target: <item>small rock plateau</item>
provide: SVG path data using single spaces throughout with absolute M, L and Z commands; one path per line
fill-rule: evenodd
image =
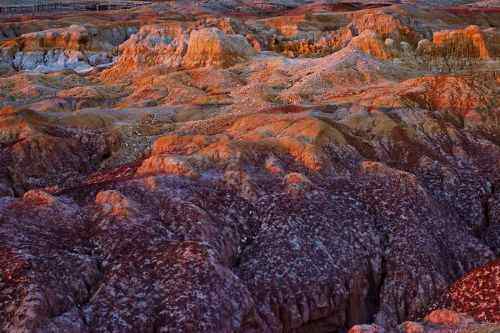
M 155 1 L 128 9 L 100 11 L 63 11 L 10 15 L 0 12 L 0 332 L 399 332 L 406 333 L 443 332 L 500 333 L 500 1 L 251 0 Z

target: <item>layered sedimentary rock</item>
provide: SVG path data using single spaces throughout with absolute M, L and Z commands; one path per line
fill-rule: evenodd
M 122 53 L 115 67 L 106 71 L 103 76 L 108 79 L 119 79 L 134 71 L 143 70 L 149 67 L 161 65 L 168 68 L 193 68 L 210 66 L 211 67 L 227 67 L 246 60 L 256 53 L 245 37 L 235 34 L 226 34 L 216 27 L 189 31 L 181 26 L 164 25 L 144 26 L 136 35 L 120 46 Z
M 448 49 L 448 52 L 456 52 L 458 56 L 462 52 L 470 52 L 472 57 L 476 57 L 482 59 L 490 59 L 498 56 L 494 49 L 496 47 L 494 42 L 498 42 L 498 38 L 491 36 L 491 45 L 485 32 L 484 32 L 477 26 L 470 26 L 462 30 L 441 31 L 434 34 L 433 38 L 433 42 L 436 48 L 441 48 Z M 492 36 L 497 33 L 492 32 Z
M 24 34 L 14 39 L 8 39 L 0 43 L 2 47 L 1 61 L 19 70 L 31 70 L 42 72 L 60 71 L 66 69 L 74 69 L 78 71 L 85 71 L 95 66 L 112 63 L 113 49 L 127 39 L 136 31 L 135 27 L 118 26 L 106 32 L 106 29 L 100 30 L 94 26 L 72 25 L 65 28 L 58 28 Z
M 50 327 L 69 330 L 67 317 L 72 316 L 71 325 L 90 325 L 90 329 L 130 331 L 177 327 L 182 330 L 192 327 L 202 330 L 237 330 L 278 331 L 295 329 L 329 331 L 375 320 L 382 325 L 395 325 L 402 320 L 421 316 L 455 278 L 493 258 L 493 252 L 475 236 L 484 226 L 480 192 L 485 190 L 487 170 L 472 174 L 468 167 L 440 162 L 447 154 L 433 156 L 417 133 L 411 136 L 396 124 L 385 139 L 393 150 L 385 151 L 383 141 L 373 146 L 353 133 L 354 123 L 345 128 L 349 118 L 332 123 L 327 113 L 309 113 L 299 110 L 270 110 L 268 114 L 240 117 L 215 127 L 193 128 L 197 136 L 164 136 L 157 141 L 149 158 L 139 166 L 101 173 L 76 183 L 60 183 L 57 196 L 43 194 L 44 201 L 28 192 L 22 199 L 7 199 L 2 214 L 12 222 L 2 224 L 3 242 L 11 252 L 23 248 L 26 254 L 16 258 L 29 267 L 16 279 L 7 281 L 13 285 L 6 298 L 22 300 L 15 290 L 25 290 L 22 274 L 40 270 L 32 262 L 33 253 L 51 251 L 51 245 L 43 242 L 29 216 L 46 210 L 55 221 L 81 220 L 82 236 L 74 235 L 74 225 L 67 236 L 64 226 L 54 225 L 53 234 L 64 233 L 68 238 L 70 253 L 81 251 L 101 268 L 88 271 L 98 283 L 88 282 L 90 289 L 62 289 L 61 280 L 36 274 L 38 280 L 29 282 L 42 289 L 40 302 L 54 304 L 74 293 L 83 293 L 81 298 L 60 305 L 57 315 L 42 307 L 28 323 L 8 311 L 6 327 Z M 474 164 L 481 148 L 463 147 L 459 135 L 454 152 L 466 148 L 459 160 Z M 25 240 L 12 237 L 22 225 L 33 225 L 28 248 L 23 247 Z M 63 254 L 50 253 L 47 270 L 54 271 Z M 445 149 L 446 142 L 438 143 L 442 132 L 434 132 L 434 150 Z M 402 144 L 413 151 L 413 155 L 402 161 L 399 149 Z M 490 145 L 491 164 L 498 160 L 499 151 Z M 172 321 L 169 316 L 181 311 L 186 321 Z M 185 313 L 184 301 L 200 309 Z M 382 158 L 393 163 L 393 167 L 370 160 Z M 36 305 L 29 303 L 24 307 L 12 308 L 21 313 Z M 176 287 L 169 281 L 193 281 Z M 73 287 L 79 277 L 66 276 Z M 58 217 L 66 209 L 72 217 Z M 64 157 L 57 150 L 52 160 Z M 373 121 L 371 116 L 362 116 L 363 121 Z M 214 294 L 212 284 L 221 283 Z M 487 161 L 481 160 L 481 168 L 487 168 Z M 77 265 L 72 258 L 65 265 Z M 210 288 L 204 286 L 203 281 L 210 281 Z M 217 307 L 229 302 L 231 307 Z M 75 251 L 76 243 L 84 247 Z M 236 319 L 228 323 L 227 315 Z M 465 207 L 463 197 L 469 200 Z
M 121 55 L 114 67 L 106 71 L 103 75 L 108 78 L 113 78 L 122 79 L 132 72 L 156 65 L 162 65 L 175 68 L 180 66 L 187 49 L 189 35 L 184 30 L 181 25 L 176 25 L 167 24 L 161 25 L 143 26 L 138 33 L 134 35 L 124 43 L 120 45 Z
M 260 6 L 254 2 L 181 2 L 156 4 L 125 12 L 101 13 L 101 21 L 122 16 L 128 20 L 119 33 L 110 35 L 106 24 L 72 26 L 76 18 L 64 16 L 48 30 L 15 32 L 1 43 L 0 50 L 9 60 L 0 71 L 0 331 L 13 332 L 344 332 L 469 332 L 494 331 L 498 325 L 498 263 L 500 232 L 500 118 L 496 46 L 492 41 L 500 21 L 494 11 L 463 14 L 456 8 L 379 4 L 336 4 L 271 1 Z M 445 47 L 456 36 L 467 38 L 479 54 L 426 52 Z M 90 56 L 101 52 L 118 58 L 103 71 L 90 63 Z M 75 73 L 71 59 L 97 68 L 87 73 Z M 55 71 L 23 71 L 48 64 L 64 64 Z
M 228 67 L 240 62 L 247 60 L 251 56 L 255 54 L 254 50 L 247 41 L 244 36 L 238 35 L 226 35 L 217 28 L 207 28 L 209 29 L 195 30 L 191 32 L 187 52 L 183 61 L 184 66 L 189 68 L 194 67 L 215 66 Z
M 359 49 L 368 54 L 380 59 L 390 59 L 392 56 L 390 50 L 378 34 L 370 30 L 364 30 L 360 35 L 355 37 L 351 42 L 352 46 Z

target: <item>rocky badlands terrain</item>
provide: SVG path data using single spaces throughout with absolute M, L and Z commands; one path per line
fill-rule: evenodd
M 0 17 L 0 332 L 10 332 L 449 332 L 500 333 L 500 108 L 499 103 L 500 7 L 499 1 L 287 1 L 185 0 L 160 2 L 134 9 L 102 12 L 46 13 L 28 17 Z

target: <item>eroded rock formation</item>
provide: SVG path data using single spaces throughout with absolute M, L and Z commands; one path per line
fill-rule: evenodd
M 156 3 L 139 9 L 106 13 L 84 25 L 72 13 L 32 27 L 2 23 L 0 81 L 0 331 L 11 332 L 343 332 L 494 332 L 500 319 L 498 265 L 500 237 L 500 119 L 496 36 L 500 20 L 495 10 L 367 2 L 334 4 L 299 1 L 238 2 L 222 1 Z M 115 32 L 107 19 L 121 20 Z M 454 44 L 464 40 L 468 54 Z M 89 71 L 77 70 L 83 63 Z

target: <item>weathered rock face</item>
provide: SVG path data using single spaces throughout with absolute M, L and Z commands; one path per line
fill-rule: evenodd
M 117 55 L 116 63 L 102 72 L 11 73 L 10 67 L 0 77 L 0 332 L 283 332 L 470 332 L 495 331 L 499 318 L 497 265 L 500 246 L 500 111 L 498 107 L 498 65 L 493 58 L 476 58 L 473 67 L 449 67 L 445 74 L 421 65 L 422 48 L 435 46 L 432 33 L 457 27 L 458 18 L 471 23 L 477 20 L 486 44 L 499 25 L 496 14 L 460 15 L 455 9 L 422 7 L 418 4 L 389 6 L 346 3 L 271 1 L 261 8 L 255 1 L 182 1 L 157 3 L 140 9 L 99 14 L 100 19 L 137 17 L 142 28 L 130 36 L 97 25 L 95 34 L 89 25 L 70 27 L 60 21 L 41 33 L 23 36 L 18 30 L 0 48 L 15 66 L 71 65 L 103 61 L 98 52 Z M 63 14 L 61 20 L 79 21 Z
M 88 71 L 93 66 L 103 65 L 112 61 L 112 49 L 128 38 L 135 31 L 135 27 L 119 27 L 110 31 L 100 30 L 92 26 L 72 25 L 66 28 L 59 28 L 25 34 L 17 38 L 5 41 L 0 44 L 2 55 L 1 60 L 19 70 L 34 70 L 40 72 L 60 71 L 66 69 L 74 69 L 78 71 Z
M 500 39 L 498 32 L 494 29 L 482 29 L 478 26 L 472 25 L 463 29 L 438 31 L 434 32 L 432 41 L 425 39 L 419 41 L 416 50 L 416 55 L 421 58 L 423 62 L 431 68 L 436 68 L 442 71 L 450 72 L 468 69 L 474 71 L 480 61 L 496 60 L 500 54 L 500 50 L 498 47 Z
M 444 297 L 445 304 L 456 311 L 471 314 L 477 321 L 500 322 L 500 314 L 498 310 L 500 306 L 498 296 L 500 292 L 500 284 L 498 283 L 500 274 L 500 261 L 496 260 L 469 273 L 452 285 Z
M 83 26 L 72 25 L 67 29 L 54 29 L 43 31 L 26 34 L 20 37 L 20 43 L 22 46 L 23 50 L 32 51 L 43 49 L 58 48 L 72 50 L 91 49 L 93 45 L 92 44 L 91 36 L 88 30 Z
M 211 135 L 178 136 L 174 135 L 165 136 L 157 140 L 153 146 L 152 157 L 143 163 L 142 172 L 157 172 L 154 161 L 158 160 L 168 162 L 162 156 L 175 155 L 179 162 L 184 160 L 185 172 L 190 173 L 189 164 L 201 172 L 214 168 L 224 168 L 231 165 L 238 165 L 257 162 L 273 153 L 280 154 L 287 154 L 299 164 L 311 170 L 316 171 L 327 168 L 330 163 L 324 149 L 336 143 L 340 145 L 346 142 L 343 134 L 325 122 L 310 116 L 307 112 L 300 114 L 269 114 L 261 113 L 233 120 L 232 124 L 217 128 L 217 122 L 213 124 L 211 130 L 216 132 Z M 163 168 L 165 164 L 161 163 L 156 167 Z
M 120 46 L 121 55 L 115 65 L 110 69 L 103 73 L 103 77 L 107 79 L 124 79 L 129 73 L 157 65 L 164 65 L 168 67 L 175 68 L 180 66 L 187 49 L 188 35 L 181 25 L 175 24 L 158 25 L 144 26 L 128 40 Z
M 142 331 L 160 329 L 236 331 L 240 330 L 275 331 L 305 330 L 332 331 L 375 320 L 382 326 L 393 326 L 407 318 L 418 318 L 455 278 L 494 257 L 493 253 L 470 231 L 481 212 L 462 209 L 461 193 L 481 206 L 480 198 L 471 199 L 481 186 L 481 175 L 454 178 L 444 175 L 445 166 L 434 156 L 427 169 L 424 156 L 416 166 L 399 160 L 392 168 L 383 163 L 366 160 L 368 155 L 381 160 L 384 153 L 375 147 L 363 147 L 362 139 L 353 137 L 351 132 L 302 113 L 271 110 L 269 115 L 238 117 L 221 127 L 209 126 L 212 135 L 165 136 L 157 141 L 148 160 L 122 176 L 119 169 L 86 179 L 81 183 L 62 185 L 64 196 L 29 192 L 21 199 L 8 199 L 2 209 L 5 222 L 0 228 L 6 250 L 18 254 L 24 274 L 18 272 L 6 297 L 18 300 L 24 306 L 3 309 L 11 319 L 3 323 L 7 330 L 50 326 L 56 329 Z M 51 234 L 65 233 L 69 244 L 59 250 L 71 259 L 76 245 L 90 269 L 86 290 L 62 289 L 60 278 L 36 273 L 38 280 L 27 282 L 20 277 L 39 271 L 30 258 L 51 249 L 34 226 L 29 240 L 12 237 L 21 226 L 31 225 L 30 216 L 45 216 L 37 210 L 47 211 L 53 221 L 80 221 L 81 231 L 71 228 L 71 234 L 57 223 Z M 51 261 L 45 261 L 48 273 L 63 265 L 76 265 L 75 261 L 54 253 Z M 164 167 L 166 162 L 187 161 L 198 168 L 196 178 L 178 168 Z M 39 306 L 26 301 L 15 290 L 24 290 L 41 287 Z M 309 165 L 306 152 L 296 153 L 279 142 L 295 142 L 291 147 L 305 147 L 320 164 Z M 83 295 L 60 304 L 55 315 L 42 304 L 57 304 L 74 293 Z M 19 319 L 8 311 L 35 313 L 29 322 Z M 261 135 L 275 130 L 280 141 L 266 141 Z M 471 171 L 452 164 L 453 171 L 465 175 Z M 67 275 L 75 289 L 80 276 Z M 404 134 L 386 138 L 394 145 Z M 278 172 L 269 172 L 269 164 L 282 166 Z M 329 173 L 334 170 L 344 173 L 341 179 Z M 171 316 L 181 313 L 183 320 L 172 320 Z M 245 133 L 238 139 L 230 139 L 238 133 Z M 157 159 L 164 161 L 157 166 L 152 161 Z M 245 145 L 242 139 L 251 141 L 253 145 Z M 433 179 L 447 179 L 444 184 Z M 186 311 L 185 302 L 193 305 Z M 443 191 L 452 195 L 443 197 Z
M 31 111 L 25 111 L 9 112 L 5 109 L 0 115 L 2 130 L 1 143 L 3 147 L 2 151 L 3 169 L 6 177 L 10 182 L 15 193 L 22 193 L 26 190 L 59 184 L 79 178 L 82 173 L 87 173 L 93 170 L 98 162 L 110 151 L 106 138 L 91 131 L 81 131 L 74 133 L 62 128 L 53 125 L 50 118 L 39 116 Z
M 164 67 L 176 69 L 181 67 L 194 68 L 209 66 L 216 67 L 227 67 L 246 60 L 256 53 L 244 36 L 238 35 L 226 34 L 217 28 L 208 28 L 189 31 L 181 26 L 170 25 L 163 25 L 145 26 L 136 34 L 125 43 L 120 46 L 122 53 L 116 65 L 102 74 L 104 78 L 113 80 L 121 79 L 129 73 L 137 72 L 151 67 L 160 65 Z
M 421 33 L 417 32 L 412 26 L 412 22 L 406 17 L 398 15 L 391 15 L 381 10 L 377 10 L 373 12 L 362 12 L 359 14 L 354 13 L 353 25 L 356 30 L 360 33 L 366 30 L 370 30 L 379 34 L 383 39 L 390 38 L 398 42 L 404 41 L 414 43 L 420 39 Z
M 227 35 L 215 27 L 205 29 L 192 31 L 190 35 L 188 49 L 185 57 L 183 60 L 183 65 L 189 68 L 194 67 L 214 66 L 223 67 L 228 67 L 240 62 L 247 60 L 251 56 L 255 54 L 255 52 L 246 39 L 240 35 Z
M 354 47 L 366 53 L 371 55 L 376 58 L 383 59 L 389 59 L 393 56 L 390 51 L 382 39 L 374 32 L 370 30 L 364 30 L 360 35 L 353 38 L 350 44 Z
M 455 53 L 454 56 L 468 56 L 474 58 L 485 59 L 489 59 L 499 56 L 493 52 L 494 44 L 489 46 L 485 33 L 477 26 L 470 26 L 462 30 L 453 30 L 436 32 L 433 37 L 434 46 L 439 49 L 443 49 L 442 52 Z
M 427 109 L 460 112 L 465 113 L 480 109 L 490 109 L 495 105 L 494 88 L 494 83 L 486 76 L 480 81 L 471 76 L 461 77 L 450 75 L 436 75 L 438 76 L 423 77 L 406 81 L 401 84 L 399 95 L 408 106 L 412 105 Z M 475 120 L 471 116 L 470 123 Z

